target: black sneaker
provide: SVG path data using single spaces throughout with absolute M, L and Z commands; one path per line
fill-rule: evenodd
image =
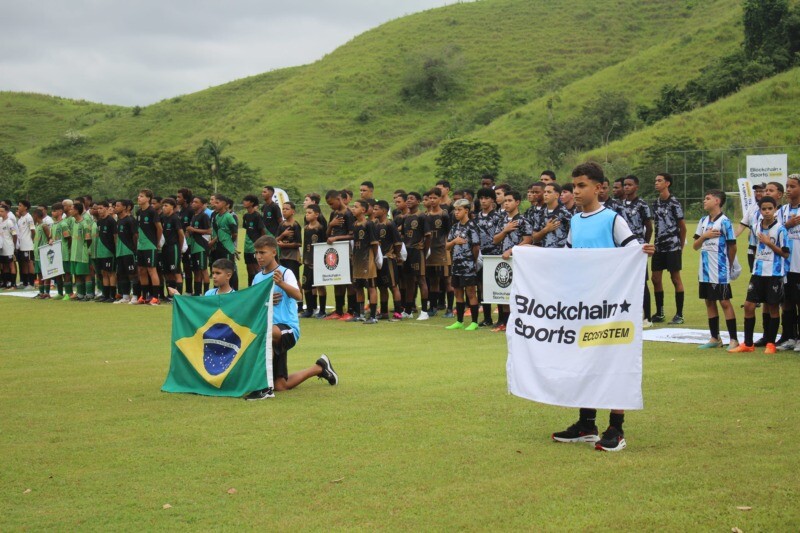
M 675 325 L 684 324 L 684 319 L 682 315 L 680 315 L 676 314 L 669 323 Z
M 331 386 L 338 385 L 338 374 L 335 372 L 327 355 L 322 354 L 320 358 L 315 363 L 322 368 L 322 372 L 319 377 L 328 381 Z
M 580 420 L 568 428 L 564 431 L 553 433 L 551 437 L 553 441 L 570 443 L 575 442 L 588 442 L 593 443 L 599 441 L 597 426 L 587 427 L 580 423 Z
M 615 452 L 621 451 L 626 448 L 626 442 L 624 438 L 624 433 L 619 431 L 618 429 L 610 425 L 607 430 L 603 433 L 602 437 L 595 445 L 595 450 Z
M 428 311 L 428 316 L 430 317 L 435 317 L 439 310 L 435 307 L 431 307 Z
M 312 318 L 314 315 L 314 311 L 310 309 L 309 309 L 300 314 L 300 318 Z
M 759 340 L 754 343 L 754 346 L 757 347 L 766 347 L 767 341 L 766 343 L 766 338 L 762 336 Z
M 657 314 L 652 316 L 651 321 L 651 322 L 656 323 L 663 323 L 665 320 L 665 315 L 663 314 Z
M 253 401 L 262 400 L 275 397 L 274 392 L 272 388 L 268 388 L 256 391 L 255 391 L 245 396 L 244 399 L 248 401 Z
M 485 320 L 479 323 L 479 327 L 490 327 L 494 325 L 494 322 L 491 320 Z

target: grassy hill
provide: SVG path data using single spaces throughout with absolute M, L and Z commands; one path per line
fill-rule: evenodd
M 542 153 L 546 121 L 571 116 L 600 90 L 622 92 L 635 104 L 651 103 L 664 83 L 682 84 L 698 74 L 699 69 L 736 48 L 742 39 L 740 0 L 614 0 L 602 3 L 578 0 L 565 9 L 560 1 L 490 0 L 444 7 L 397 19 L 365 33 L 311 65 L 274 71 L 136 109 L 20 93 L 0 92 L 0 144 L 17 151 L 17 157 L 32 170 L 63 157 L 65 153 L 41 148 L 62 143 L 66 131 L 80 132 L 86 142 L 68 151 L 114 155 L 115 151 L 193 150 L 206 138 L 230 140 L 229 154 L 261 169 L 265 180 L 296 185 L 299 190 L 322 190 L 332 186 L 352 185 L 365 178 L 373 178 L 382 194 L 398 185 L 412 187 L 431 182 L 438 143 L 446 138 L 467 137 L 498 143 L 505 171 L 534 173 L 550 165 Z M 687 120 L 697 127 L 692 135 L 708 135 L 711 143 L 746 142 L 770 137 L 767 120 L 738 128 L 745 113 L 763 117 L 775 108 L 774 100 L 752 97 L 746 110 L 736 109 L 729 128 L 723 103 L 679 117 L 640 130 L 611 147 L 616 155 L 632 154 L 658 131 L 682 131 Z M 410 101 L 400 95 L 408 76 L 430 58 L 444 58 L 460 83 L 449 99 L 432 102 Z M 717 113 L 717 123 L 707 124 L 704 113 Z

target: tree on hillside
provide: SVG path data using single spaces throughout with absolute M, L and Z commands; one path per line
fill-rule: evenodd
M 454 47 L 448 47 L 438 51 L 425 53 L 409 62 L 400 95 L 409 102 L 433 102 L 447 99 L 457 92 L 461 86 L 461 74 L 463 67 L 463 61 L 458 49 Z
M 482 175 L 488 174 L 497 175 L 500 169 L 501 158 L 497 145 L 492 143 L 462 139 L 444 141 L 440 146 L 440 152 L 435 161 L 437 165 L 435 173 L 436 178 L 450 180 L 452 187 L 475 186 Z
M 210 139 L 205 139 L 197 150 L 196 153 L 197 160 L 207 168 L 213 184 L 213 192 L 217 193 L 218 184 L 221 174 L 222 153 L 230 143 L 226 140 L 217 141 Z
M 105 160 L 97 154 L 86 154 L 48 165 L 38 169 L 28 176 L 21 188 L 21 193 L 33 203 L 42 203 L 48 205 L 62 199 L 95 192 L 95 182 L 103 177 L 107 167 Z
M 0 149 L 0 198 L 5 199 L 17 199 L 18 195 L 26 177 L 27 171 L 25 166 L 16 159 L 12 152 Z
M 749 60 L 765 61 L 774 64 L 778 71 L 785 69 L 793 60 L 790 54 L 788 29 L 789 15 L 789 8 L 787 0 L 744 0 L 744 52 Z

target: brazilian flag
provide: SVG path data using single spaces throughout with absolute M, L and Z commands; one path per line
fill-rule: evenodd
M 170 369 L 162 390 L 166 392 L 193 393 L 203 395 L 241 397 L 253 391 L 273 387 L 271 341 L 272 319 L 271 298 L 273 283 L 271 278 L 244 290 L 220 295 L 199 297 L 181 296 L 174 297 L 172 323 L 172 343 Z

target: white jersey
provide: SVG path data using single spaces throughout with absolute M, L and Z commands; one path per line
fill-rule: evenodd
M 42 221 L 43 226 L 51 227 L 54 223 L 54 221 L 52 217 L 46 214 Z
M 788 235 L 786 246 L 790 249 L 790 256 L 786 259 L 787 267 L 787 272 L 800 273 L 800 224 L 790 228 L 786 227 Z M 780 210 L 781 218 L 784 224 L 794 216 L 800 215 L 800 205 L 794 206 L 787 204 L 782 206 Z
M 29 212 L 17 219 L 17 248 L 22 251 L 33 251 L 33 231 L 35 226 L 32 215 Z
M 786 273 L 786 263 L 785 259 L 777 254 L 769 247 L 765 244 L 759 241 L 756 252 L 752 275 L 764 277 L 778 277 L 783 278 Z M 766 235 L 773 244 L 782 250 L 788 250 L 787 242 L 787 231 L 778 221 L 774 221 L 768 228 L 763 228 L 761 224 L 758 228 L 758 235 Z
M 700 261 L 698 273 L 699 281 L 703 283 L 720 284 L 726 284 L 730 283 L 731 266 L 728 254 L 728 243 L 735 244 L 736 240 L 734 234 L 733 227 L 728 217 L 721 213 L 713 221 L 708 215 L 703 217 L 699 223 L 694 238 L 698 238 L 709 230 L 718 230 L 721 236 L 703 241 L 700 250 Z
M 0 256 L 8 257 L 14 255 L 15 246 L 13 236 L 16 235 L 16 226 L 12 221 L 10 217 L 4 219 L 0 219 Z

